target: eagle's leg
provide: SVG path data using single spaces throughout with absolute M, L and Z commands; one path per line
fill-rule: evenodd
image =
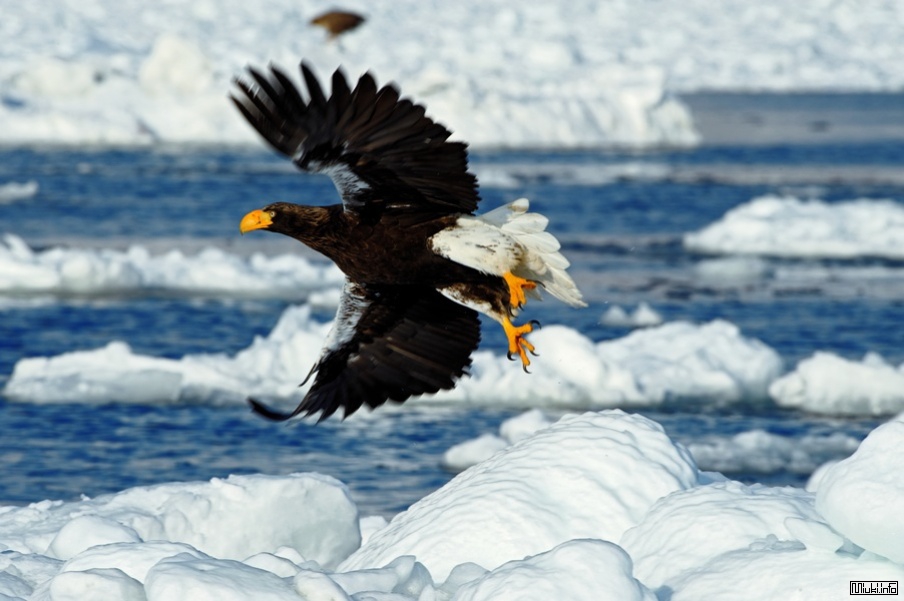
M 535 347 L 524 337 L 529 333 L 533 331 L 535 324 L 540 325 L 535 320 L 521 326 L 515 326 L 507 316 L 502 321 L 503 328 L 507 337 L 509 346 L 508 353 L 508 358 L 513 360 L 513 355 L 517 353 L 521 360 L 524 371 L 527 372 L 527 368 L 530 364 L 530 360 L 526 353 L 530 352 L 536 356 Z
M 532 290 L 536 288 L 537 284 L 533 281 L 518 277 L 511 272 L 505 272 L 503 276 L 509 288 L 510 294 L 510 306 L 513 308 L 521 308 L 526 302 L 525 289 Z

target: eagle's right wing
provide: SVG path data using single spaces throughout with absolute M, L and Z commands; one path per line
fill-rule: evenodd
M 471 362 L 470 354 L 477 348 L 480 338 L 480 323 L 476 312 L 451 301 L 432 288 L 413 286 L 367 286 L 347 281 L 335 322 L 324 347 L 321 357 L 313 369 L 315 380 L 302 402 L 290 413 L 277 412 L 252 399 L 251 404 L 256 412 L 271 419 L 284 420 L 299 415 L 308 416 L 318 412 L 320 421 L 342 408 L 344 416 L 348 416 L 364 405 L 374 408 L 388 401 L 403 402 L 409 397 L 452 388 L 458 378 L 465 374 Z

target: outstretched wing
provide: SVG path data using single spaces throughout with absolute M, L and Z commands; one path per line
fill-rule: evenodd
M 466 144 L 448 141 L 450 131 L 425 115 L 425 108 L 401 97 L 391 84 L 378 89 L 373 77 L 365 72 L 352 91 L 341 69 L 333 73 L 331 95 L 327 98 L 310 67 L 302 61 L 301 70 L 308 94 L 307 101 L 288 77 L 275 66 L 264 72 L 248 67 L 249 80 L 235 79 L 238 93 L 231 98 L 247 120 L 274 149 L 292 159 L 301 169 L 330 175 L 339 191 L 346 210 L 367 210 L 393 208 L 448 213 L 473 213 L 479 200 L 476 179 L 468 170 Z
M 409 397 L 452 388 L 471 363 L 470 355 L 477 348 L 480 338 L 480 323 L 476 312 L 451 301 L 432 288 L 411 286 L 366 286 L 347 280 L 335 322 L 320 358 L 311 373 L 316 375 L 313 385 L 297 408 L 289 414 L 279 413 L 249 398 L 255 412 L 271 419 L 284 420 L 300 414 L 307 416 L 319 412 L 321 421 L 342 407 L 346 417 L 364 405 L 375 408 L 388 401 L 403 402 Z

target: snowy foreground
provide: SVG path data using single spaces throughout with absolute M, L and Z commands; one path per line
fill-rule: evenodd
M 7 3 L 0 28 L 0 143 L 110 143 L 119 144 L 223 142 L 257 143 L 225 98 L 231 79 L 247 64 L 294 66 L 304 56 L 324 73 L 342 64 L 353 77 L 370 68 L 382 82 L 393 79 L 461 137 L 479 146 L 576 147 L 616 145 L 694 144 L 698 139 L 688 109 L 671 94 L 691 90 L 897 90 L 904 84 L 904 67 L 897 52 L 904 8 L 897 0 L 800 2 L 727 0 L 715 6 L 706 0 L 675 2 L 603 2 L 580 0 L 514 4 L 505 0 L 446 2 L 407 0 L 379 3 L 349 0 L 341 6 L 367 15 L 365 25 L 336 42 L 326 43 L 326 33 L 307 24 L 312 17 L 336 5 L 328 0 L 192 1 L 149 3 L 138 0 L 61 1 L 52 3 Z
M 346 486 L 330 477 L 314 474 L 235 476 L 208 482 L 163 484 L 70 503 L 44 501 L 24 507 L 0 507 L 0 598 L 16 600 L 248 600 L 534 600 L 846 599 L 850 580 L 904 580 L 904 487 L 886 475 L 903 471 L 904 421 L 891 421 L 874 430 L 851 457 L 821 471 L 812 491 L 741 484 L 699 469 L 686 449 L 670 440 L 656 422 L 617 410 L 566 416 L 531 433 L 464 472 L 387 523 L 381 518 L 359 516 Z

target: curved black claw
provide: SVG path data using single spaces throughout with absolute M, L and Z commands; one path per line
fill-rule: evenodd
M 270 408 L 262 403 L 253 398 L 249 397 L 247 400 L 251 407 L 252 411 L 256 414 L 268 419 L 275 421 L 285 421 L 291 418 L 292 414 L 283 413 Z
M 531 373 L 528 369 L 526 364 L 522 364 L 523 371 L 527 374 L 531 374 Z
M 528 351 L 531 355 L 535 357 L 539 357 L 540 356 L 539 353 L 535 352 L 534 350 L 528 349 Z
M 542 329 L 542 325 L 541 324 L 538 320 L 534 319 L 533 319 L 528 322 L 531 326 L 532 326 L 537 329 Z
M 508 353 L 507 351 L 507 356 L 508 360 L 513 361 L 515 360 L 513 356 L 513 353 L 509 351 Z

